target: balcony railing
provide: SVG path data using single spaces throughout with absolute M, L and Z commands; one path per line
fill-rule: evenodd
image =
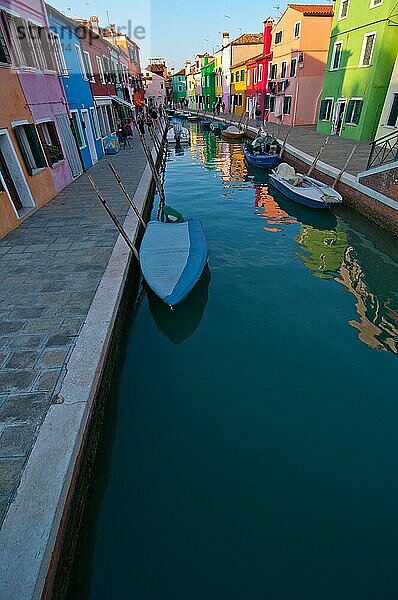
M 367 170 L 397 161 L 398 159 L 398 129 L 376 140 L 371 143 L 371 149 L 367 165 Z

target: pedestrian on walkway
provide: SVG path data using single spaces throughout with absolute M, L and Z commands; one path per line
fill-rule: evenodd
M 127 149 L 127 146 L 130 150 L 133 146 L 132 145 L 132 131 L 128 119 L 126 119 L 122 127 L 122 131 L 123 145 L 124 149 Z
M 216 109 L 216 113 L 218 117 L 220 114 L 221 109 L 221 105 L 220 102 L 217 102 Z
M 140 114 L 138 118 L 138 127 L 142 135 L 145 136 L 145 123 L 144 118 L 142 114 Z
M 226 106 L 224 101 L 223 100 L 222 107 L 222 111 L 224 115 L 225 111 Z
M 214 116 L 215 116 L 216 110 L 216 102 L 214 101 L 212 105 L 212 111 Z

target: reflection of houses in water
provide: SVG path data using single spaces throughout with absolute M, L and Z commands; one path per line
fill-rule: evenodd
M 268 227 L 264 227 L 265 231 L 276 232 L 284 231 L 280 227 L 287 224 L 293 224 L 298 223 L 296 219 L 291 217 L 288 213 L 281 209 L 279 205 L 275 200 L 272 195 L 269 194 L 268 187 L 264 184 L 262 185 L 255 185 L 255 205 L 256 209 L 255 214 L 259 215 L 267 221 Z
M 335 278 L 339 270 L 344 259 L 344 255 L 347 245 L 347 236 L 340 224 L 335 229 L 329 230 L 324 230 L 318 229 L 310 225 L 303 224 L 299 232 L 295 238 L 296 243 L 300 245 L 300 251 L 295 254 L 297 255 L 314 276 L 324 279 L 331 279 Z
M 368 289 L 361 266 L 353 256 L 353 249 L 349 246 L 345 253 L 344 261 L 340 271 L 340 277 L 336 280 L 341 283 L 354 295 L 357 300 L 356 306 L 359 317 L 359 321 L 351 320 L 349 324 L 359 331 L 359 339 L 371 348 L 392 352 L 398 355 L 398 297 L 396 293 L 391 297 L 379 298 Z

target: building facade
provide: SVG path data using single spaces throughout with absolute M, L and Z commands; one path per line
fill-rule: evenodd
M 179 105 L 185 103 L 187 87 L 186 80 L 185 68 L 179 71 L 172 76 L 173 88 L 173 100 L 175 104 Z
M 241 117 L 246 111 L 246 74 L 247 76 L 246 60 L 231 67 L 231 94 L 230 109 L 231 113 Z
M 201 95 L 202 97 L 202 109 L 208 111 L 212 111 L 216 101 L 215 84 L 215 75 L 214 71 L 215 67 L 215 62 L 213 56 L 204 56 L 204 63 L 201 71 L 202 85 L 201 83 L 202 91 Z
M 317 129 L 319 133 L 336 135 L 355 140 L 372 140 L 376 136 L 398 50 L 398 6 L 395 0 L 337 0 L 331 36 Z
M 261 110 L 261 116 L 262 122 L 268 118 L 268 110 L 265 109 L 266 96 L 268 91 L 267 85 L 269 72 L 269 65 L 272 60 L 272 53 L 271 49 L 272 39 L 272 33 L 274 25 L 274 20 L 269 16 L 264 22 L 264 44 L 262 54 L 249 60 L 247 63 L 246 103 L 247 102 L 246 110 L 250 118 L 254 118 L 257 105 Z
M 269 67 L 268 90 L 268 96 L 265 101 L 265 110 L 269 111 L 268 121 L 276 123 L 284 123 L 288 125 L 306 125 L 315 124 L 317 120 L 329 45 L 329 40 L 333 17 L 333 6 L 327 5 L 303 5 L 289 4 L 286 10 L 274 29 L 271 48 L 273 55 L 272 62 Z
M 94 73 L 89 54 L 82 49 L 79 33 L 79 28 L 75 22 L 70 20 L 51 6 L 47 6 L 50 27 L 56 41 L 58 52 L 58 58 L 62 72 L 62 81 L 69 109 L 69 114 L 74 131 L 76 141 L 79 148 L 76 155 L 80 155 L 81 162 L 80 166 L 76 157 L 76 165 L 72 172 L 74 176 L 91 167 L 103 156 L 103 149 L 98 119 L 95 109 L 90 83 L 93 79 Z
M 376 137 L 379 138 L 389 135 L 393 133 L 398 133 L 398 53 L 390 82 L 382 112 Z

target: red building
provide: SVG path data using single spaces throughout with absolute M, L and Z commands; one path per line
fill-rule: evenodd
M 268 79 L 269 75 L 269 65 L 272 60 L 271 44 L 272 40 L 272 32 L 274 24 L 272 17 L 268 17 L 264 22 L 264 45 L 262 54 L 251 59 L 246 63 L 247 69 L 246 100 L 247 103 L 246 110 L 250 116 L 254 119 L 256 106 L 260 106 L 261 112 L 261 117 L 262 121 L 267 120 L 269 111 Z

